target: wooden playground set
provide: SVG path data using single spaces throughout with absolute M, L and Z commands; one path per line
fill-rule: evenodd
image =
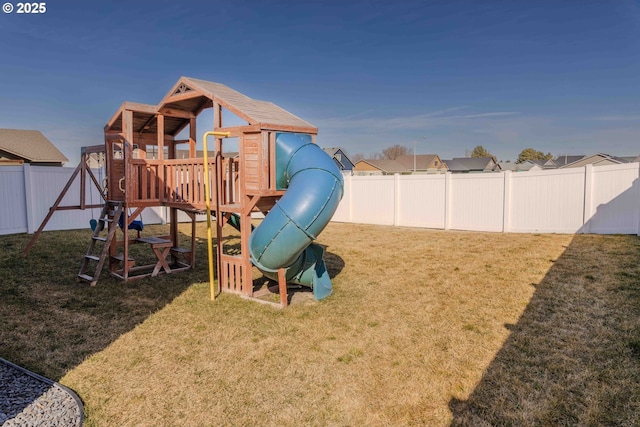
M 305 134 L 313 143 L 318 131 L 316 127 L 270 102 L 254 100 L 222 84 L 190 78 L 181 77 L 157 106 L 125 101 L 104 127 L 104 146 L 83 147 L 81 162 L 24 251 L 26 256 L 55 210 L 102 208 L 99 219 L 92 224 L 93 234 L 78 275 L 78 279 L 96 285 L 104 266 L 112 276 L 127 281 L 149 276 L 173 273 L 193 268 L 195 264 L 196 215 L 209 211 L 215 217 L 217 278 L 220 290 L 255 298 L 249 243 L 253 212 L 269 213 L 286 191 L 277 181 L 276 137 L 282 134 Z M 169 211 L 169 236 L 145 236 L 140 218 L 144 208 L 166 206 Z M 204 152 L 199 157 L 196 148 L 197 139 L 196 118 L 204 111 L 213 111 L 213 130 L 204 134 Z M 138 266 L 129 253 L 132 244 L 148 244 L 155 255 L 155 264 Z M 181 247 L 179 243 L 178 218 L 180 210 L 191 219 L 190 247 Z M 240 230 L 240 251 L 227 249 L 224 244 L 223 226 L 228 223 Z M 81 183 L 80 206 L 61 206 L 61 200 L 79 175 Z M 288 304 L 286 269 L 280 267 L 273 277 L 277 280 L 281 306 Z M 103 202 L 99 205 L 86 203 L 85 184 L 88 178 L 99 189 Z M 97 156 L 105 159 L 106 177 L 101 183 L 88 165 Z M 246 122 L 245 126 L 226 126 L 222 116 L 231 113 Z M 225 156 L 225 143 L 236 140 L 239 153 Z M 212 246 L 210 241 L 211 298 L 216 297 L 213 285 Z M 207 137 L 213 137 L 213 150 L 208 152 Z M 211 240 L 212 226 L 208 215 L 208 232 Z

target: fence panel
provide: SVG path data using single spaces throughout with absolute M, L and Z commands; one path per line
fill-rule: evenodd
M 534 171 L 512 174 L 510 201 L 510 219 L 509 230 L 513 232 L 572 233 L 579 232 L 583 224 L 585 172 L 584 168 L 569 169 Z
M 332 218 L 332 221 L 339 222 L 351 222 L 351 208 L 350 204 L 351 196 L 351 179 L 354 178 L 350 175 L 343 174 L 344 182 L 344 188 L 343 197 L 339 204 L 337 209 Z
M 386 225 L 393 225 L 395 212 L 395 180 L 394 176 L 351 176 L 351 220 L 356 223 L 360 223 Z
M 398 225 L 415 227 L 438 228 L 445 228 L 445 174 L 437 175 L 425 175 L 399 176 L 397 220 Z
M 484 174 L 451 174 L 450 207 L 449 221 L 451 229 L 478 231 L 503 231 L 504 181 L 504 176 L 500 173 L 488 173 Z
M 0 169 L 0 235 L 9 234 L 22 233 L 27 231 L 27 209 L 25 195 L 25 180 L 22 166 L 2 166 Z
M 587 220 L 583 232 L 606 234 L 637 234 L 640 221 L 640 196 L 639 169 L 640 163 L 631 164 L 593 167 L 592 172 L 593 176 L 590 209 L 591 216 Z

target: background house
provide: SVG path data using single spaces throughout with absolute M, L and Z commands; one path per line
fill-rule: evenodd
M 332 157 L 339 169 L 345 171 L 351 171 L 355 168 L 353 163 L 342 149 L 338 147 L 331 147 L 329 148 L 324 148 L 323 150 Z
M 34 130 L 0 129 L 0 164 L 18 164 L 29 163 L 33 165 L 50 166 L 61 166 L 69 161 L 40 131 Z
M 501 170 L 505 171 L 508 170 L 514 172 L 521 172 L 533 170 L 543 170 L 543 166 L 535 161 L 530 160 L 520 163 L 510 162 L 506 162 L 500 161 L 498 164 Z
M 574 162 L 567 163 L 559 167 L 566 168 L 570 168 L 583 167 L 588 164 L 592 164 L 594 166 L 598 166 L 618 164 L 629 163 L 635 162 L 640 160 L 640 156 L 634 156 L 620 157 L 602 153 L 597 153 L 590 156 L 582 156 L 582 158 L 572 161 Z
M 453 173 L 469 173 L 492 172 L 500 171 L 501 170 L 500 166 L 493 157 L 482 157 L 470 158 L 464 157 L 466 158 L 454 158 L 450 160 L 444 160 L 449 170 Z
M 380 174 L 384 175 L 397 173 L 404 174 L 408 174 L 443 173 L 447 171 L 447 165 L 435 154 L 428 154 L 424 155 L 402 155 L 393 160 L 387 160 L 365 159 L 358 161 L 353 170 L 360 175 L 369 175 Z

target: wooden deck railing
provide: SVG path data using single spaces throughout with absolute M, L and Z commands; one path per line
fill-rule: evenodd
M 205 207 L 205 189 L 204 160 L 201 158 L 156 160 L 131 159 L 132 170 L 133 192 L 130 201 L 137 204 L 182 204 L 201 209 Z M 222 204 L 234 203 L 238 198 L 238 161 L 234 159 L 224 158 L 221 164 L 224 173 L 220 184 Z M 216 199 L 216 166 L 215 161 L 209 161 L 209 184 L 211 205 L 215 207 Z

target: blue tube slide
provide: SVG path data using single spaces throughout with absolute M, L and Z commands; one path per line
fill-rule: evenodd
M 343 177 L 333 159 L 312 141 L 310 135 L 287 133 L 277 133 L 276 138 L 276 184 L 278 189 L 288 189 L 267 214 L 262 222 L 251 234 L 249 240 L 249 247 L 252 263 L 271 279 L 277 280 L 277 272 L 279 268 L 286 268 L 287 282 L 312 287 L 315 299 L 320 300 L 331 294 L 332 286 L 323 258 L 324 248 L 312 242 L 326 226 L 334 214 L 343 195 Z

